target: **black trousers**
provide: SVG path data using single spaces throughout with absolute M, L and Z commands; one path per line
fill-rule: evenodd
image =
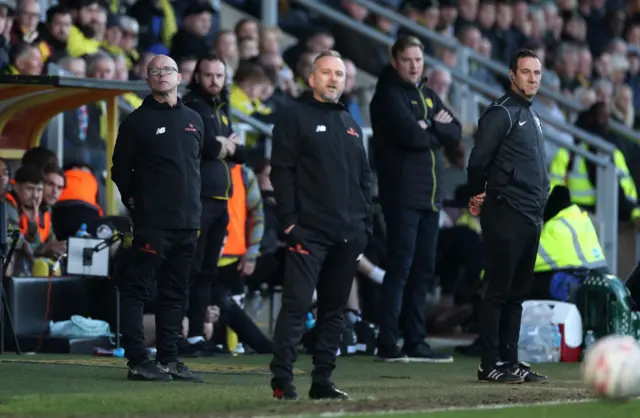
M 191 280 L 187 313 L 189 320 L 189 337 L 203 336 L 204 331 L 204 322 L 206 311 L 210 298 L 210 292 L 218 267 L 217 266 L 227 232 L 227 227 L 229 219 L 226 200 L 208 199 L 202 199 L 202 205 L 201 228 L 197 243 L 197 248 L 191 272 Z
M 433 280 L 435 269 L 436 248 L 439 231 L 439 213 L 427 210 L 417 210 L 395 205 L 383 205 L 384 216 L 387 223 L 387 244 L 388 260 L 386 273 L 381 288 L 381 303 L 383 308 L 380 314 L 380 331 L 378 337 L 378 346 L 388 351 L 397 345 L 400 328 L 404 341 L 405 349 L 410 350 L 421 344 L 426 336 L 426 298 L 429 285 Z
M 310 307 L 314 291 L 317 290 L 318 317 L 316 322 L 317 338 L 313 354 L 314 369 L 312 373 L 312 380 L 317 383 L 325 384 L 330 382 L 344 325 L 344 312 L 357 268 L 358 260 L 366 245 L 366 235 L 344 242 L 332 242 L 309 230 L 296 225 L 290 234 L 295 234 L 298 244 L 291 247 L 286 257 L 282 301 L 282 305 L 276 323 L 273 339 L 273 347 L 274 355 L 270 365 L 274 386 L 286 384 L 293 380 L 293 365 L 298 355 L 297 348 L 305 331 L 304 322 Z
M 145 303 L 149 301 L 155 288 L 157 290 L 155 319 L 156 323 L 157 359 L 162 363 L 177 361 L 177 342 L 182 326 L 183 305 L 188 289 L 190 271 L 196 247 L 197 230 L 135 230 L 132 246 L 118 282 L 121 288 L 121 308 L 123 345 L 127 359 L 134 365 L 148 359 L 144 343 L 143 322 L 143 314 Z
M 481 223 L 485 247 L 485 274 L 482 292 L 479 324 L 482 347 L 482 364 L 487 367 L 491 367 L 498 362 L 516 363 L 518 359 L 518 344 L 523 302 L 529 295 L 533 280 L 533 272 L 540 238 L 541 226 L 509 206 L 504 200 L 499 197 L 486 199 L 481 212 Z

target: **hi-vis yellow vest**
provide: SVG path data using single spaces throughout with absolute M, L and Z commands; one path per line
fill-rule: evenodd
M 606 260 L 598 239 L 596 231 L 587 213 L 574 204 L 562 210 L 554 217 L 545 223 L 543 227 L 534 270 L 536 272 L 542 272 L 576 268 L 584 268 L 593 269 L 607 266 Z
M 550 182 L 551 190 L 557 185 L 565 185 L 570 189 L 572 203 L 582 206 L 595 206 L 596 202 L 596 192 L 595 187 L 590 180 L 588 174 L 587 163 L 582 156 L 575 154 L 573 161 L 573 166 L 569 168 L 571 151 L 562 147 L 557 153 L 550 165 Z M 619 183 L 623 191 L 626 198 L 632 202 L 636 202 L 638 198 L 636 186 L 631 176 L 623 154 L 617 148 L 614 154 L 614 162 L 619 174 Z M 636 213 L 632 214 L 632 219 L 640 215 L 640 211 L 636 211 Z M 588 147 L 583 144 L 584 149 Z

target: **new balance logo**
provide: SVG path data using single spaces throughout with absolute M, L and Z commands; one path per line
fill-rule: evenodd
M 156 132 L 156 135 L 164 134 L 165 132 L 165 127 L 160 127 L 162 128 L 158 128 Z

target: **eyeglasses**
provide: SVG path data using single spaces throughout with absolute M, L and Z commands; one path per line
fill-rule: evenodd
M 170 67 L 166 66 L 168 67 L 157 68 L 153 67 L 148 69 L 148 71 L 149 75 L 153 76 L 168 75 L 172 74 L 174 72 L 178 73 L 178 69 L 174 67 Z

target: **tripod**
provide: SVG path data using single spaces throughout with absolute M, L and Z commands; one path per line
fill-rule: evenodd
M 7 238 L 6 202 L 0 202 L 0 261 L 2 264 L 2 270 L 0 274 L 0 354 L 4 354 L 5 348 L 5 316 L 9 323 L 13 337 L 16 349 L 16 354 L 22 354 L 16 333 L 13 320 L 8 303 L 8 300 L 4 286 L 5 279 L 7 270 L 20 237 L 20 230 L 15 230 L 11 232 L 11 244 L 7 252 L 8 243 Z
M 116 232 L 111 238 L 102 239 L 102 242 L 92 247 L 85 248 L 83 251 L 83 264 L 87 265 L 91 265 L 93 254 L 108 248 L 119 241 L 125 242 L 125 233 L 120 232 Z M 115 331 L 116 339 L 116 348 L 120 348 L 120 324 L 121 320 L 120 315 L 120 293 L 119 286 L 115 285 L 116 297 L 116 333 Z

